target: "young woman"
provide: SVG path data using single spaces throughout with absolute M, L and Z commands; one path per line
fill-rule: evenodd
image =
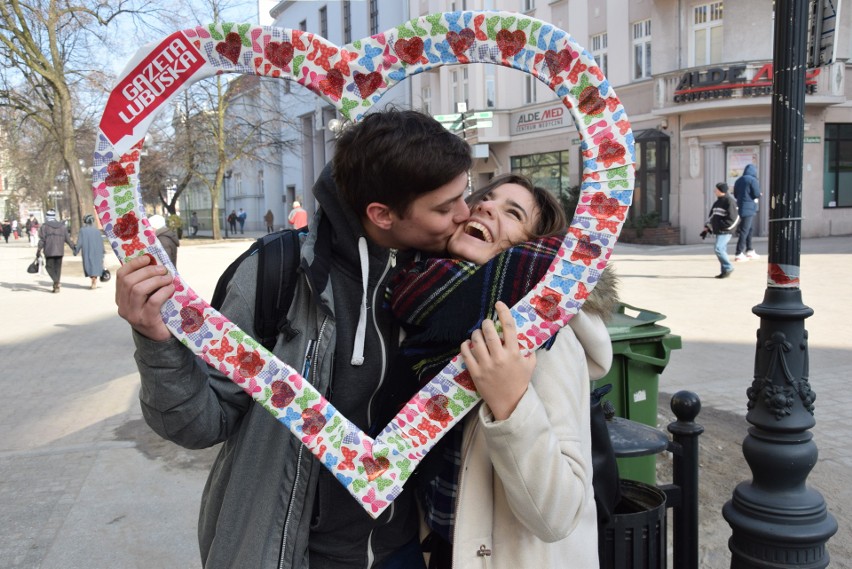
M 589 408 L 590 380 L 604 376 L 611 362 L 611 341 L 601 318 L 610 312 L 615 300 L 612 279 L 603 278 L 582 309 L 539 355 L 522 356 L 509 307 L 522 298 L 543 277 L 562 241 L 568 223 L 555 197 L 515 174 L 498 177 L 470 197 L 471 217 L 449 241 L 449 251 L 456 259 L 429 259 L 409 268 L 397 279 L 391 297 L 391 308 L 408 335 L 402 345 L 402 355 L 395 363 L 398 378 L 408 377 L 407 396 L 436 374 L 459 349 L 483 401 L 428 454 L 416 477 L 430 533 L 423 547 L 431 552 L 430 567 L 462 569 L 536 567 L 586 568 L 598 566 L 596 509 L 593 495 Z M 493 321 L 495 307 L 504 332 L 502 341 Z

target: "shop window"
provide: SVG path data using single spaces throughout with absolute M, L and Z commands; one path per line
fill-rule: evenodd
M 573 212 L 573 205 L 569 211 L 567 206 L 572 200 L 576 200 L 577 196 L 572 194 L 570 186 L 569 169 L 569 151 L 556 151 L 552 152 L 511 157 L 510 163 L 512 172 L 522 174 L 530 178 L 535 185 L 545 188 L 558 197 L 570 216 Z
M 527 104 L 534 103 L 536 100 L 536 86 L 535 84 L 536 80 L 533 76 L 528 74 L 524 79 L 524 103 Z
M 655 217 L 658 222 L 668 223 L 670 219 L 670 141 L 667 135 L 655 129 L 649 129 L 637 133 L 635 138 L 636 170 L 633 203 L 629 211 L 628 217 L 635 220 L 641 217 Z
M 319 9 L 320 33 L 323 38 L 328 38 L 328 26 L 327 7 L 323 6 L 323 7 Z
M 633 24 L 633 79 L 637 80 L 651 77 L 651 20 L 644 20 Z
M 604 75 L 607 75 L 608 67 L 608 58 L 607 51 L 608 37 L 607 33 L 604 33 L 592 36 L 591 41 L 592 48 L 591 52 L 595 60 L 598 67 L 600 68 Z
M 485 92 L 486 108 L 496 108 L 496 81 L 495 66 L 491 65 L 485 65 Z
M 722 58 L 723 34 L 723 2 L 714 2 L 693 7 L 693 15 L 691 41 L 692 45 L 691 54 L 691 66 L 702 66 L 721 62 Z
M 421 111 L 427 114 L 431 114 L 431 87 L 426 86 L 421 89 Z
M 826 124 L 825 129 L 824 169 L 823 186 L 825 208 L 846 207 L 852 207 L 852 124 Z

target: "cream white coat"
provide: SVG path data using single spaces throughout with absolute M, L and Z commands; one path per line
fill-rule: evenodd
M 453 568 L 458 569 L 587 569 L 598 567 L 596 509 L 593 495 L 590 426 L 590 379 L 598 379 L 608 371 L 612 360 L 611 344 L 606 328 L 600 318 L 580 312 L 560 331 L 552 348 L 537 352 L 537 365 L 530 386 L 511 416 L 503 421 L 494 421 L 487 406 L 483 404 L 465 420 L 462 463 L 454 533 Z

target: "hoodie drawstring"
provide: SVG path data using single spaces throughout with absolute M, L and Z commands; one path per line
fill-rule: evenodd
M 351 365 L 356 366 L 361 366 L 364 362 L 364 351 L 367 317 L 367 299 L 368 279 L 369 263 L 367 243 L 365 238 L 361 235 L 358 242 L 359 258 L 361 267 L 362 285 L 362 298 L 359 317 L 353 347 L 353 352 L 351 361 Z

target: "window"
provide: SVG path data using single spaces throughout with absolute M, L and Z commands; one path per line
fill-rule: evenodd
M 823 187 L 825 208 L 846 207 L 852 207 L 852 124 L 836 124 L 826 123 L 825 128 L 824 177 Z
M 243 193 L 242 179 L 242 175 L 239 171 L 233 174 L 234 180 L 235 195 L 242 195 Z
M 604 33 L 592 36 L 591 40 L 592 47 L 591 52 L 595 60 L 598 67 L 600 68 L 604 75 L 607 75 L 608 67 L 607 45 L 608 41 L 607 33 Z
M 299 30 L 303 31 L 307 31 L 307 24 L 306 20 L 301 20 L 303 21 L 299 22 Z
M 511 157 L 510 161 L 511 167 L 511 172 L 525 175 L 531 179 L 535 185 L 545 188 L 559 198 L 564 208 L 571 199 L 571 195 L 569 175 L 569 159 L 570 151 L 565 150 L 539 154 L 535 154 Z M 571 218 L 573 211 L 565 211 Z M 575 200 L 579 196 L 574 196 Z
M 527 74 L 524 78 L 524 103 L 533 103 L 536 101 L 535 80 L 534 76 Z
M 343 3 L 343 42 L 347 44 L 352 41 L 352 34 L 351 11 L 351 0 L 345 0 Z
M 651 77 L 651 20 L 644 20 L 633 24 L 633 79 L 637 80 Z
M 370 34 L 373 35 L 377 34 L 379 31 L 378 4 L 378 0 L 369 0 L 369 18 Z
M 496 108 L 496 74 L 494 65 L 485 65 L 484 69 L 485 73 L 485 92 L 486 108 Z
M 263 169 L 259 169 L 257 173 L 257 195 L 264 195 L 264 173 Z
M 328 38 L 328 28 L 327 7 L 323 6 L 323 7 L 319 9 L 320 35 L 324 38 Z
M 643 216 L 650 216 L 655 217 L 657 221 L 665 223 L 670 222 L 670 141 L 668 136 L 656 129 L 647 129 L 635 133 L 636 172 L 633 199 L 633 203 L 628 214 L 629 218 L 635 220 Z
M 723 2 L 715 2 L 694 7 L 693 12 L 693 20 L 691 40 L 692 44 L 691 57 L 693 66 L 702 66 L 721 62 L 722 58 L 723 25 Z
M 469 66 L 462 67 L 461 96 L 460 100 L 464 102 L 469 106 Z
M 431 87 L 423 87 L 421 90 L 421 111 L 427 114 L 431 114 Z
M 524 12 L 533 10 L 535 7 L 535 0 L 524 0 L 523 4 L 523 8 Z

